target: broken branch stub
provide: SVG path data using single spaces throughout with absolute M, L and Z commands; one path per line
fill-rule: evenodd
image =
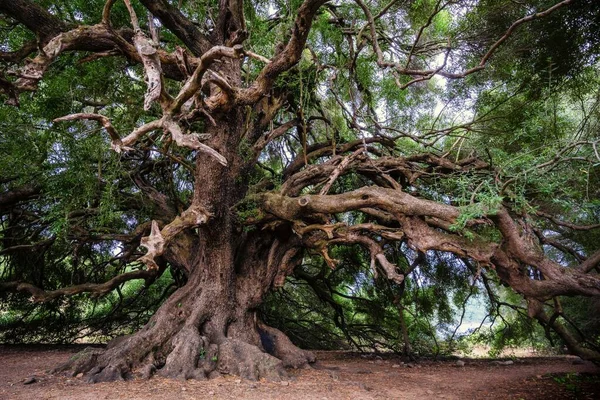
M 165 240 L 161 233 L 157 222 L 153 220 L 152 224 L 150 236 L 144 237 L 140 240 L 140 246 L 144 247 L 148 250 L 146 255 L 139 258 L 139 260 L 145 263 L 148 267 L 150 269 L 158 270 L 158 266 L 154 259 L 156 256 L 160 256 L 164 251 Z

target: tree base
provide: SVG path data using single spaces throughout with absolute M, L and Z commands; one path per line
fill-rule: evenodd
M 287 377 L 286 368 L 303 368 L 316 361 L 314 354 L 298 348 L 281 332 L 273 328 L 261 325 L 258 331 L 262 342 L 257 345 L 233 338 L 225 338 L 218 343 L 213 343 L 205 336 L 200 335 L 198 329 L 190 326 L 184 326 L 172 339 L 161 342 L 147 342 L 147 332 L 141 331 L 134 335 L 125 337 L 109 343 L 106 349 L 87 348 L 75 355 L 65 363 L 55 369 L 51 373 L 66 373 L 73 377 L 83 372 L 86 381 L 90 383 L 107 382 L 137 378 L 148 379 L 157 374 L 163 377 L 185 380 L 189 379 L 204 380 L 232 374 L 253 381 L 264 379 L 271 381 L 281 381 Z M 146 346 L 141 346 L 141 342 L 146 342 Z
M 226 251 L 232 239 L 227 234 L 223 240 L 206 246 L 198 259 L 197 268 L 192 268 L 186 285 L 171 295 L 142 329 L 135 334 L 112 341 L 105 350 L 87 350 L 75 356 L 55 371 L 66 371 L 74 375 L 82 373 L 90 383 L 129 379 L 135 376 L 148 379 L 155 374 L 169 378 L 202 380 L 223 375 L 235 375 L 245 379 L 254 380 L 264 379 L 278 381 L 287 376 L 285 368 L 301 368 L 315 361 L 314 355 L 295 346 L 285 334 L 260 322 L 255 311 L 270 286 L 276 270 L 266 273 L 264 266 L 264 253 L 254 248 L 243 254 L 244 266 L 235 272 L 229 267 L 235 265 L 233 251 Z M 263 250 L 268 250 L 271 246 L 268 241 Z M 253 241 L 253 246 L 260 242 Z

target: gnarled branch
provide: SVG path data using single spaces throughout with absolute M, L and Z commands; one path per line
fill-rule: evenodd
M 148 250 L 146 254 L 139 259 L 147 265 L 149 269 L 158 269 L 159 267 L 155 259 L 163 254 L 169 244 L 178 234 L 187 229 L 198 226 L 207 222 L 211 214 L 198 205 L 193 205 L 186 210 L 169 223 L 160 229 L 156 221 L 152 221 L 151 231 L 150 235 L 142 238 L 140 245 Z
M 38 287 L 28 283 L 20 282 L 10 282 L 0 283 L 0 292 L 25 292 L 31 294 L 33 302 L 46 302 L 64 296 L 70 296 L 81 293 L 92 293 L 93 295 L 100 296 L 104 295 L 126 282 L 133 280 L 142 279 L 148 281 L 156 279 L 164 270 L 164 268 L 160 269 L 157 265 L 157 268 L 150 270 L 139 270 L 127 272 L 116 276 L 105 283 L 96 284 L 92 283 L 87 283 L 59 289 L 51 291 L 46 291 Z

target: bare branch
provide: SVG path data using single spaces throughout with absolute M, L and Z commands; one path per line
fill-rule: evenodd
M 576 337 L 567 329 L 554 318 L 548 316 L 544 309 L 542 301 L 532 298 L 526 298 L 528 309 L 528 315 L 533 318 L 536 318 L 543 325 L 553 329 L 564 341 L 569 350 L 575 354 L 577 354 L 586 359 L 598 361 L 600 358 L 600 354 L 598 351 L 584 347 Z
M 194 134 L 184 134 L 179 125 L 169 118 L 165 118 L 163 122 L 163 127 L 170 132 L 174 140 L 179 146 L 186 147 L 205 153 L 215 158 L 218 162 L 224 166 L 227 166 L 227 159 L 218 152 L 210 147 L 200 142 L 198 136 Z
M 130 15 L 130 17 L 134 30 L 135 33 L 141 31 L 138 19 L 136 14 L 130 2 L 130 0 L 124 0 L 124 2 Z
M 537 229 L 533 229 L 536 235 L 542 244 L 545 244 L 553 247 L 565 254 L 569 254 L 570 255 L 580 262 L 586 259 L 574 249 L 564 244 L 557 240 L 552 239 L 545 236 L 541 231 Z
M 562 221 L 555 217 L 549 214 L 545 213 L 541 211 L 537 211 L 536 214 L 549 220 L 553 222 L 554 224 L 565 227 L 575 230 L 579 230 L 583 231 L 592 230 L 600 228 L 600 224 L 586 225 L 579 225 L 568 222 Z
M 35 91 L 39 82 L 50 65 L 59 55 L 66 51 L 87 50 L 96 52 L 111 51 L 118 47 L 123 51 L 127 51 L 126 47 L 131 45 L 121 37 L 103 24 L 89 26 L 81 26 L 69 31 L 61 32 L 50 38 L 34 59 L 27 59 L 25 65 L 11 73 L 17 77 L 14 83 L 14 87 L 17 92 L 30 91 Z M 136 59 L 137 55 L 135 53 L 133 59 Z M 90 42 L 89 38 L 95 38 Z
M 42 45 L 45 45 L 49 40 L 63 32 L 68 30 L 66 23 L 50 13 L 39 5 L 31 1 L 25 0 L 0 1 L 0 12 L 5 13 L 9 15 L 24 25 L 30 30 L 35 33 Z
M 587 273 L 598 267 L 600 264 L 600 251 L 597 251 L 597 252 L 593 254 L 587 259 L 582 263 L 580 264 L 579 269 L 583 272 Z
M 129 12 L 135 34 L 133 40 L 137 52 L 142 60 L 146 77 L 146 82 L 148 87 L 144 103 L 144 109 L 149 110 L 153 101 L 162 99 L 163 110 L 167 106 L 165 103 L 169 97 L 164 88 L 163 76 L 160 59 L 154 43 L 146 36 L 140 28 L 136 13 L 131 5 L 129 0 L 124 0 Z
M 114 4 L 116 0 L 106 0 L 103 10 L 102 15 L 102 23 L 108 26 L 110 25 L 110 14 L 112 7 Z
M 546 257 L 540 248 L 532 230 L 525 225 L 525 229 L 518 225 L 510 216 L 507 210 L 501 207 L 496 214 L 489 217 L 494 220 L 504 239 L 501 248 L 494 256 L 496 265 L 500 265 L 507 270 L 514 270 L 510 273 L 511 285 L 516 291 L 538 298 L 575 293 L 590 296 L 600 295 L 600 280 L 596 277 L 587 274 L 580 268 L 566 268 Z M 521 280 L 518 273 L 519 265 L 532 265 L 544 274 L 545 280 L 541 281 L 526 280 L 526 285 L 516 281 Z M 600 254 L 595 254 L 591 259 L 585 262 L 583 269 L 593 268 L 599 258 Z
M 288 275 L 292 272 L 294 268 L 300 264 L 302 260 L 300 257 L 296 257 L 300 250 L 299 248 L 294 247 L 286 251 L 279 264 L 278 272 L 274 279 L 273 284 L 275 288 L 281 287 L 285 284 L 285 280 Z M 269 256 L 269 260 L 271 263 L 271 253 Z
M 267 58 L 251 51 L 246 50 L 245 49 L 244 54 L 250 58 L 256 59 L 257 60 L 266 64 L 268 64 L 272 61 Z
M 259 138 L 253 147 L 253 151 L 255 155 L 255 159 L 259 154 L 270 142 L 283 135 L 287 132 L 292 128 L 299 125 L 300 121 L 299 119 L 295 118 L 273 129 L 265 135 Z
M 208 75 L 207 79 L 205 80 L 205 84 L 213 84 L 221 89 L 222 93 L 224 93 L 226 97 L 226 102 L 229 103 L 233 100 L 235 93 L 234 89 L 225 78 L 216 72 L 209 70 L 206 75 Z
M 349 156 L 345 157 L 339 164 L 336 168 L 327 182 L 321 190 L 319 194 L 321 195 L 325 195 L 342 172 L 354 158 L 361 154 L 365 151 L 364 146 L 354 152 Z
M 404 275 L 396 272 L 396 266 L 388 261 L 380 244 L 375 240 L 366 235 L 365 232 L 371 232 L 384 235 L 389 234 L 387 237 L 399 240 L 403 237 L 403 233 L 383 227 L 372 224 L 362 224 L 351 226 L 344 224 L 337 224 L 333 225 L 314 225 L 303 227 L 296 225 L 294 230 L 304 238 L 303 242 L 310 247 L 317 248 L 327 263 L 331 268 L 335 268 L 336 260 L 331 259 L 327 251 L 327 246 L 331 244 L 360 244 L 368 250 L 371 256 L 371 267 L 375 272 L 375 263 L 378 262 L 388 278 L 399 284 L 404 280 Z M 326 233 L 325 239 L 320 235 L 310 235 L 316 231 L 322 231 Z
M 288 165 L 283 174 L 285 179 L 299 171 L 305 166 L 304 160 L 306 159 L 310 161 L 317 158 L 332 155 L 333 153 L 340 154 L 355 150 L 357 148 L 366 144 L 379 143 L 385 145 L 394 145 L 393 139 L 376 136 L 352 141 L 332 147 L 331 142 L 326 142 L 318 143 L 308 146 L 306 150 L 306 156 L 302 153 L 298 154 L 294 161 Z
M 158 129 L 162 128 L 163 124 L 163 119 L 158 119 L 160 120 L 155 120 L 145 124 L 135 129 L 129 134 L 122 139 L 122 148 L 128 148 L 134 144 L 139 138 L 146 134 Z
M 284 196 L 274 193 L 266 193 L 259 195 L 266 211 L 280 218 L 287 220 L 301 219 L 303 215 L 314 213 L 325 213 L 332 214 L 372 207 L 378 208 L 396 215 L 401 214 L 409 216 L 433 216 L 453 223 L 461 212 L 455 207 L 432 201 L 418 198 L 401 191 L 372 186 L 362 188 L 346 193 L 334 195 L 306 195 L 297 198 Z
M 123 147 L 123 144 L 119 135 L 108 118 L 104 116 L 99 114 L 85 113 L 76 113 L 57 118 L 52 121 L 55 122 L 59 122 L 76 120 L 81 119 L 85 119 L 98 121 L 102 125 L 109 135 L 111 139 L 111 148 L 120 154 L 121 149 L 129 150 L 129 148 Z
M 27 42 L 18 50 L 10 52 L 0 52 L 0 61 L 12 63 L 16 63 L 22 61 L 26 57 L 37 49 L 37 44 L 35 40 Z
M 120 285 L 128 281 L 140 279 L 149 280 L 155 279 L 161 272 L 160 268 L 151 270 L 138 270 L 125 273 L 118 275 L 106 282 L 101 284 L 87 283 L 83 284 L 50 291 L 45 291 L 29 283 L 17 282 L 12 282 L 0 283 L 0 292 L 26 292 L 32 294 L 32 302 L 46 302 L 64 296 L 69 296 L 81 293 L 91 293 L 98 296 L 104 295 L 118 287 Z

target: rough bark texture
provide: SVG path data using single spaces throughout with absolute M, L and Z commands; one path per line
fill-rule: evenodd
M 256 318 L 255 309 L 270 286 L 276 269 L 265 271 L 264 261 L 268 256 L 270 248 L 264 239 L 244 236 L 234 230 L 228 209 L 235 197 L 236 186 L 232 185 L 224 190 L 216 190 L 216 183 L 204 182 L 205 195 L 219 196 L 221 206 L 212 210 L 216 217 L 205 227 L 196 251 L 190 254 L 188 282 L 165 303 L 142 330 L 101 352 L 95 351 L 83 353 L 62 368 L 76 374 L 83 371 L 91 382 L 125 379 L 135 372 L 147 378 L 157 370 L 163 376 L 181 379 L 203 379 L 221 374 L 234 374 L 253 381 L 262 378 L 276 380 L 285 375 L 284 367 L 300 367 L 315 360 L 312 355 L 295 347 L 281 332 L 262 325 Z M 243 258 L 235 260 L 239 251 Z M 214 165 L 208 168 L 221 168 Z
M 232 209 L 246 195 L 247 183 L 236 179 L 246 166 L 237 149 L 242 125 L 240 114 L 235 108 L 222 116 L 208 133 L 212 139 L 207 142 L 212 148 L 219 149 L 229 162 L 227 168 L 213 157 L 199 157 L 196 166 L 196 190 L 193 202 L 209 212 L 211 219 L 199 226 L 197 236 L 185 262 L 188 276 L 187 284 L 168 299 L 142 330 L 102 352 L 95 351 L 85 353 L 61 368 L 75 374 L 83 371 L 91 383 L 128 378 L 133 372 L 147 378 L 156 371 L 162 376 L 183 379 L 202 379 L 230 373 L 253 381 L 262 378 L 278 380 L 285 375 L 284 367 L 299 368 L 315 360 L 313 355 L 294 346 L 284 334 L 259 322 L 255 311 L 272 284 L 286 250 L 295 239 L 288 233 L 288 239 L 263 234 L 255 235 L 243 232 Z M 226 65 L 228 76 L 234 78 L 239 72 L 236 63 Z M 270 266 L 264 264 L 266 259 L 272 259 Z M 197 235 L 188 231 L 185 235 Z M 166 225 L 161 232 L 165 235 Z
M 256 380 L 262 378 L 278 380 L 285 375 L 284 367 L 301 367 L 315 360 L 311 353 L 298 349 L 280 332 L 258 322 L 254 310 L 268 287 L 263 281 L 264 277 L 253 274 L 253 268 L 263 269 L 260 260 L 266 254 L 255 253 L 255 258 L 243 264 L 249 274 L 234 274 L 235 263 L 231 244 L 236 242 L 226 235 L 219 235 L 213 243 L 204 243 L 200 254 L 193 257 L 195 263 L 186 286 L 177 291 L 158 311 L 141 331 L 111 346 L 105 351 L 94 350 L 80 354 L 57 370 L 67 370 L 74 374 L 84 372 L 90 382 L 98 382 L 125 379 L 136 373 L 143 377 L 148 377 L 158 370 L 161 376 L 182 379 L 204 379 L 222 374 L 235 374 L 247 379 Z
M 141 30 L 132 3 L 126 0 L 133 28 L 117 31 L 110 25 L 110 0 L 106 4 L 103 20 L 96 25 L 72 28 L 41 7 L 27 0 L 2 1 L 0 10 L 37 34 L 39 52 L 17 68 L 15 81 L 0 80 L 0 89 L 17 105 L 19 92 L 35 91 L 52 63 L 65 52 L 82 51 L 121 56 L 143 66 L 148 88 L 143 109 L 160 108 L 161 115 L 122 138 L 106 116 L 81 112 L 57 119 L 56 124 L 80 118 L 100 122 L 110 136 L 113 149 L 119 152 L 132 148 L 146 135 L 159 129 L 175 145 L 195 150 L 194 194 L 182 212 L 140 176 L 132 178 L 157 211 L 143 230 L 148 235 L 138 242 L 149 250 L 140 260 L 148 267 L 146 271 L 124 274 L 104 284 L 76 286 L 51 293 L 20 282 L 2 283 L 1 290 L 28 292 L 38 301 L 86 291 L 101 294 L 131 279 L 153 279 L 166 263 L 186 274 L 188 280 L 161 307 L 142 330 L 104 349 L 83 352 L 58 369 L 75 374 L 83 372 L 91 383 L 130 378 L 134 373 L 147 378 L 154 374 L 181 379 L 202 379 L 230 373 L 249 379 L 280 379 L 285 373 L 284 367 L 299 368 L 315 360 L 313 355 L 294 346 L 283 333 L 258 321 L 256 310 L 270 287 L 280 286 L 302 257 L 302 247 L 320 254 L 333 269 L 337 262 L 328 255 L 328 245 L 361 245 L 371 256 L 371 268 L 401 285 L 406 275 L 386 258 L 386 243 L 400 240 L 417 252 L 437 251 L 450 253 L 496 270 L 501 280 L 529 299 L 531 315 L 564 337 L 572 351 L 589 359 L 600 360 L 600 353 L 580 346 L 567 330 L 544 312 L 541 302 L 560 295 L 600 296 L 599 275 L 590 273 L 600 261 L 597 253 L 580 267 L 567 269 L 546 257 L 525 220 L 502 206 L 472 221 L 465 228 L 495 225 L 502 237 L 498 243 L 481 237 L 470 239 L 453 229 L 462 211 L 454 205 L 421 197 L 407 189 L 424 176 L 434 173 L 441 178 L 464 171 L 493 170 L 489 164 L 473 157 L 451 159 L 430 153 L 404 157 L 392 155 L 396 139 L 378 136 L 337 144 L 329 142 L 304 144 L 303 150 L 282 172 L 283 183 L 277 191 L 249 195 L 248 180 L 263 148 L 295 126 L 306 140 L 306 122 L 303 113 L 274 129 L 272 122 L 284 105 L 287 94 L 273 90 L 276 79 L 300 61 L 314 19 L 325 0 L 305 0 L 297 10 L 287 38 L 274 50 L 272 61 L 243 49 L 247 35 L 241 0 L 222 0 L 210 34 L 206 34 L 166 0 L 140 2 L 191 51 L 179 48 L 170 54 Z M 520 18 L 490 49 L 478 66 L 461 74 L 451 75 L 442 71 L 412 71 L 384 62 L 371 11 L 359 0 L 371 32 L 371 40 L 378 67 L 394 69 L 397 74 L 425 80 L 438 73 L 454 79 L 479 71 L 517 26 L 545 16 L 570 2 L 565 1 L 531 18 Z M 372 185 L 340 193 L 328 194 L 338 178 L 351 172 Z M 40 194 L 40 188 L 27 186 L 0 195 L 0 209 Z M 250 56 L 265 64 L 252 82 L 242 82 L 242 58 Z M 235 209 L 250 199 L 258 216 L 240 222 Z M 365 214 L 369 222 L 351 225 L 336 215 L 350 212 Z M 178 93 L 167 93 L 165 76 L 181 81 Z M 206 128 L 200 135 L 187 129 L 198 121 Z M 30 45 L 20 52 L 4 56 L 16 63 L 18 54 L 32 52 Z M 526 268 L 538 270 L 546 279 L 532 279 Z M 250 224 L 256 229 L 247 232 L 243 229 Z

